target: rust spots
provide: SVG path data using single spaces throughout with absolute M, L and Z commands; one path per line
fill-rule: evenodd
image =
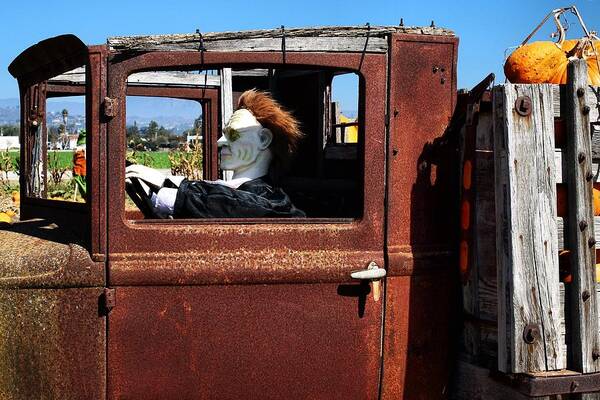
M 170 284 L 266 283 L 317 282 L 351 282 L 350 272 L 360 266 L 366 267 L 371 260 L 383 265 L 381 252 L 358 251 L 314 250 L 297 251 L 289 248 L 258 250 L 250 248 L 240 248 L 234 251 L 193 251 L 182 253 L 151 253 L 135 254 L 128 253 L 111 256 L 110 286 L 122 285 L 151 284 L 157 285 Z
M 471 188 L 472 182 L 472 163 L 469 159 L 464 162 L 463 169 L 463 189 L 468 190 Z
M 80 289 L 30 289 L 24 290 L 0 289 L 0 398 L 24 400 L 29 399 L 96 399 L 105 398 L 105 318 L 98 315 L 98 300 L 103 288 L 82 288 Z
M 0 231 L 0 287 L 32 287 L 101 286 L 104 282 L 104 269 L 102 264 L 93 262 L 87 250 L 77 244 L 64 244 L 21 233 L 8 231 Z M 16 223 L 13 228 L 17 229 L 21 223 Z
M 462 201 L 461 208 L 461 227 L 463 230 L 467 230 L 469 228 L 470 224 L 470 202 L 466 199 Z

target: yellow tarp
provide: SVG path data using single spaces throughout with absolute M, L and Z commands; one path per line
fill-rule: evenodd
M 347 143 L 357 143 L 358 139 L 358 127 L 356 126 L 345 127 L 345 135 L 344 142 Z M 357 120 L 355 119 L 351 119 L 347 117 L 340 113 L 339 118 L 339 122 L 342 123 L 349 123 L 354 122 Z

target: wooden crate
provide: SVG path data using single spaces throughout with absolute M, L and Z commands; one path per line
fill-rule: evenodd
M 578 373 L 600 372 L 600 362 L 595 249 L 600 241 L 600 217 L 593 217 L 592 186 L 600 159 L 600 89 L 587 86 L 585 65 L 574 61 L 569 68 L 569 83 L 565 85 L 502 85 L 494 87 L 490 97 L 472 107 L 463 134 L 474 135 L 474 151 L 463 151 L 464 162 L 471 157 L 470 202 L 468 268 L 463 283 L 464 328 L 459 359 L 472 373 L 476 368 L 508 374 L 530 374 L 569 369 Z M 558 215 L 557 196 L 566 197 L 568 207 Z M 559 274 L 559 265 L 571 268 Z M 566 248 L 568 256 L 558 256 Z M 462 376 L 459 380 L 475 378 Z

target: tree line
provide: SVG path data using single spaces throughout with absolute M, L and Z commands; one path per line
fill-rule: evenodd
M 18 136 L 20 131 L 20 127 L 18 125 L 6 124 L 2 124 L 4 125 L 0 125 L 0 136 Z
M 187 142 L 187 135 L 202 136 L 202 119 L 197 117 L 192 127 L 186 130 L 182 134 L 178 134 L 172 129 L 168 129 L 153 120 L 146 127 L 138 127 L 136 123 L 127 127 L 126 134 L 128 147 L 135 150 L 145 150 L 154 151 L 160 149 L 169 149 L 178 148 Z

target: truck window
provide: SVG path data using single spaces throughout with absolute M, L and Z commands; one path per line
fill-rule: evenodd
M 84 68 L 80 68 L 52 78 L 35 88 L 31 100 L 30 110 L 38 109 L 38 115 L 43 117 L 38 119 L 28 138 L 24 140 L 25 152 L 25 169 L 22 173 L 26 187 L 26 197 L 59 201 L 84 203 L 87 195 L 87 167 L 86 154 L 87 150 L 85 76 Z
M 155 117 L 148 117 L 141 123 L 134 118 L 140 99 L 127 96 L 126 112 L 128 153 L 129 161 L 151 166 L 169 178 L 171 188 L 176 190 L 179 179 L 170 176 L 181 176 L 190 181 L 217 180 L 229 182 L 236 177 L 221 158 L 222 152 L 217 141 L 227 130 L 229 119 L 236 108 L 240 98 L 247 90 L 257 90 L 271 97 L 297 120 L 303 135 L 292 154 L 287 159 L 273 157 L 267 176 L 270 185 L 288 196 L 293 206 L 310 218 L 358 219 L 363 214 L 363 165 L 363 128 L 360 117 L 360 78 L 356 73 L 340 70 L 322 69 L 271 68 L 258 66 L 250 69 L 232 68 L 229 86 L 223 84 L 212 71 L 206 74 L 196 72 L 166 71 L 144 72 L 149 75 L 170 74 L 180 76 L 180 81 L 170 84 L 192 87 L 200 94 L 205 87 L 218 87 L 220 101 L 230 102 L 210 109 L 217 114 L 218 127 L 210 132 L 205 129 L 205 121 L 211 120 L 211 115 L 190 113 L 187 102 L 168 99 L 164 103 L 154 102 L 155 106 L 141 106 L 143 110 L 154 113 Z M 168 131 L 167 126 L 174 127 L 175 121 L 185 122 L 185 129 L 170 129 L 170 138 L 175 145 L 162 146 L 156 141 L 157 131 Z M 169 111 L 170 122 L 158 123 L 157 119 Z M 210 169 L 206 160 L 213 160 L 215 174 L 201 173 Z M 196 160 L 196 165 L 190 170 L 186 163 L 188 158 Z M 139 219 L 139 215 L 128 211 L 126 219 Z M 158 194 L 155 188 L 145 187 L 150 196 Z M 135 202 L 130 196 L 126 201 L 131 211 Z M 165 220 L 178 219 L 176 215 L 161 215 Z M 155 160 L 158 156 L 165 163 L 158 165 Z M 160 218 L 146 215 L 145 219 Z M 127 81 L 131 85 L 133 74 Z M 218 218 L 228 217 L 219 214 Z
M 200 180 L 209 178 L 205 174 L 204 161 L 204 150 L 206 126 L 203 116 L 203 105 L 201 101 L 166 97 L 136 96 L 128 95 L 126 99 L 126 139 L 127 147 L 126 164 L 139 164 L 153 168 L 168 176 L 181 176 L 191 180 Z M 126 197 L 126 212 L 138 210 L 130 197 Z M 132 217 L 137 214 L 132 213 Z

